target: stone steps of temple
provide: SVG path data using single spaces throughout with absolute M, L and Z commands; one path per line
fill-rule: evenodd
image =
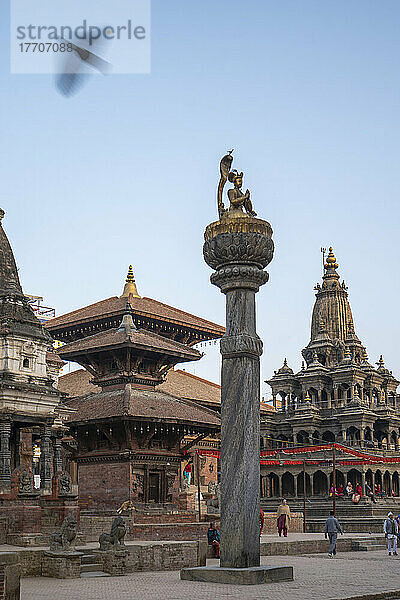
M 94 553 L 86 552 L 81 558 L 81 571 L 80 576 L 81 578 L 90 577 L 102 577 L 109 576 L 109 574 L 102 571 L 102 562 L 100 558 Z
M 101 563 L 96 563 L 98 562 L 94 563 L 90 563 L 82 564 L 81 567 L 81 573 L 94 572 L 101 570 Z
M 96 563 L 97 564 L 101 564 L 101 562 L 98 558 L 97 560 L 94 554 L 84 554 L 81 559 L 81 563 L 82 565 L 87 564 L 92 564 Z
M 81 573 L 80 577 L 83 578 L 102 577 L 110 577 L 111 575 L 102 571 L 93 571 L 91 572 L 85 572 Z

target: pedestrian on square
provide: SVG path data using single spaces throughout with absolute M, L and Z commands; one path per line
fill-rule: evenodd
M 211 522 L 209 528 L 207 532 L 208 544 L 214 548 L 215 557 L 220 559 L 220 533 L 213 522 Z
M 388 555 L 391 556 L 392 552 L 393 547 L 393 555 L 397 556 L 397 535 L 399 531 L 397 523 L 392 512 L 389 512 L 385 520 L 384 525 L 384 531 L 387 541 Z
M 334 511 L 330 511 L 330 515 L 327 519 L 325 523 L 324 534 L 325 532 L 325 538 L 329 538 L 330 546 L 328 554 L 329 558 L 333 558 L 336 554 L 336 545 L 338 533 L 339 531 L 343 536 L 343 532 L 340 525 L 338 521 L 334 515 Z
M 285 498 L 284 500 L 283 498 L 282 503 L 278 508 L 277 515 L 277 523 L 278 533 L 281 538 L 282 532 L 285 538 L 287 537 L 289 524 L 291 519 L 290 509 Z

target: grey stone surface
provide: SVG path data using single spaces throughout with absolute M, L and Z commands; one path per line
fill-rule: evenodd
M 20 600 L 20 561 L 17 553 L 6 553 L 0 552 L 0 597 L 5 600 Z
M 222 366 L 221 397 L 221 566 L 228 568 L 258 567 L 260 563 L 259 510 L 260 462 L 259 458 L 260 420 L 259 410 L 260 372 L 259 358 L 262 353 L 262 342 L 256 332 L 255 295 L 261 285 L 268 281 L 268 273 L 262 269 L 271 261 L 273 254 L 272 229 L 267 222 L 249 217 L 231 219 L 227 217 L 207 226 L 203 251 L 205 261 L 217 271 L 211 275 L 211 282 L 220 288 L 226 296 L 226 332 L 221 341 Z
M 293 581 L 293 567 L 289 566 L 262 566 L 246 568 L 227 568 L 215 566 L 206 566 L 208 567 L 186 568 L 181 570 L 180 575 L 182 580 L 198 581 L 216 583 L 236 585 L 257 585 L 271 582 L 286 581 Z

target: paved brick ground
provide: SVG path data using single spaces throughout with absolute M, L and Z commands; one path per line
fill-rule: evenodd
M 244 600 L 264 600 L 269 597 L 278 600 L 336 600 L 393 590 L 400 590 L 400 557 L 388 557 L 384 551 L 349 553 L 340 554 L 333 560 L 324 555 L 314 555 L 294 557 L 263 557 L 263 564 L 278 565 L 284 564 L 293 566 L 295 570 L 295 581 L 259 586 L 231 586 L 180 581 L 178 572 L 136 573 L 125 577 L 70 580 L 60 580 L 40 578 L 22 580 L 21 600 L 189 600 L 237 599 Z M 208 563 L 215 564 L 216 560 Z

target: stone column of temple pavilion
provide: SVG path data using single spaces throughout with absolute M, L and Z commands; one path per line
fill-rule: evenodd
M 211 283 L 219 287 L 226 296 L 226 332 L 221 341 L 222 366 L 221 409 L 221 566 L 182 570 L 181 577 L 187 579 L 215 581 L 222 583 L 233 583 L 254 584 L 274 580 L 293 579 L 292 567 L 260 567 L 259 503 L 260 473 L 260 432 L 259 419 L 260 369 L 259 358 L 262 353 L 262 342 L 256 332 L 255 293 L 268 281 L 268 274 L 264 269 L 272 260 L 274 248 L 270 224 L 256 217 L 250 199 L 250 192 L 241 190 L 243 174 L 230 170 L 233 156 L 229 152 L 220 162 L 221 177 L 218 192 L 219 221 L 209 224 L 205 231 L 204 259 L 215 271 L 211 276 Z M 227 178 L 235 185 L 228 192 L 230 208 L 225 210 L 222 197 L 222 191 Z

